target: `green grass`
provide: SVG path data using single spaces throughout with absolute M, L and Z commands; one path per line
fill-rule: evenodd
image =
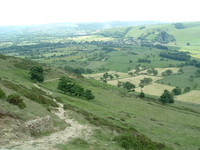
M 129 68 L 130 70 L 134 69 L 138 65 L 149 67 L 162 68 L 168 67 L 171 65 L 175 65 L 173 66 L 179 65 L 183 62 L 181 61 L 172 60 L 168 59 L 164 59 L 164 61 L 160 61 L 161 57 L 159 55 L 160 52 L 162 52 L 162 50 L 159 50 L 154 48 L 150 49 L 149 48 L 133 47 L 129 47 L 131 48 L 127 51 L 115 51 L 110 53 L 109 55 L 110 57 L 104 62 L 108 62 L 102 67 L 106 67 L 104 68 L 108 69 L 123 72 L 127 72 Z M 139 63 L 137 62 L 139 58 L 142 59 L 146 58 L 147 59 L 151 61 L 151 63 Z M 132 51 L 137 53 L 139 55 L 132 55 L 128 52 L 132 52 Z M 130 59 L 133 62 L 131 63 L 130 64 Z
M 195 83 L 197 83 L 197 87 L 196 89 L 200 90 L 200 83 L 199 78 L 194 79 L 194 81 L 192 81 L 190 80 L 190 76 L 192 75 L 194 76 L 197 69 L 196 67 L 190 66 L 186 66 L 182 68 L 184 73 L 179 75 L 175 75 L 167 76 L 160 80 L 159 83 L 165 84 L 168 85 L 177 86 L 181 88 L 190 87 L 192 89 L 194 89 Z
M 193 109 L 192 105 L 190 105 L 190 109 L 186 109 L 188 105 L 181 105 L 182 103 L 177 104 L 175 108 L 170 105 L 166 106 L 149 101 L 145 101 L 140 99 L 133 96 L 127 95 L 125 91 L 116 87 L 97 82 L 97 81 L 88 79 L 87 81 L 80 80 L 79 83 L 83 84 L 83 86 L 87 88 L 91 88 L 95 96 L 96 97 L 94 101 L 89 102 L 79 99 L 69 97 L 61 94 L 53 93 L 61 97 L 62 101 L 75 107 L 82 110 L 104 119 L 114 126 L 127 129 L 131 127 L 137 130 L 154 141 L 163 143 L 170 147 L 177 149 L 196 149 L 200 147 L 199 142 L 200 144 L 199 138 L 196 138 L 200 135 L 198 128 L 200 123 L 199 120 L 199 113 L 192 112 L 191 109 Z M 56 91 L 57 80 L 52 82 L 43 83 L 42 86 Z M 90 121 L 94 123 L 95 121 L 90 118 Z M 195 125 L 195 128 L 190 127 Z

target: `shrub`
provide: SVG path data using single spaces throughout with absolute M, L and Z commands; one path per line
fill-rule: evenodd
M 125 133 L 115 138 L 115 142 L 116 140 L 120 145 L 122 147 L 127 150 L 127 149 L 144 150 L 148 150 L 146 149 L 151 150 L 157 149 L 158 145 L 157 143 L 153 143 L 152 141 L 148 139 L 144 136 L 143 135 L 139 135 L 135 136 L 134 134 L 129 133 Z M 166 146 L 161 146 L 163 147 L 159 149 L 162 149 Z
M 141 92 L 139 95 L 140 98 L 144 98 L 145 96 L 144 92 Z
M 9 95 L 7 98 L 7 101 L 11 104 L 16 105 L 20 108 L 22 109 L 26 108 L 26 104 L 23 102 L 23 98 L 22 100 L 19 95 L 15 94 L 11 94 L 13 95 Z
M 136 148 L 138 149 L 142 149 L 142 145 L 138 142 L 136 138 L 129 133 L 124 133 L 126 134 L 123 134 L 115 138 L 117 139 L 115 139 L 120 145 L 120 146 L 126 149 Z
M 6 95 L 5 95 L 4 91 L 0 88 L 0 98 L 5 98 Z

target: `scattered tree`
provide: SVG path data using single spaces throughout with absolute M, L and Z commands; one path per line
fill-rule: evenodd
M 130 82 L 126 81 L 128 82 L 126 82 L 123 84 L 123 88 L 128 89 L 130 91 L 135 88 L 135 85 Z
M 128 75 L 130 75 L 132 78 L 134 74 L 133 72 L 129 72 Z
M 112 80 L 114 77 L 111 75 L 109 75 L 110 79 Z
M 116 73 L 115 76 L 118 80 L 119 76 L 118 73 L 117 75 Z
M 180 95 L 182 90 L 181 88 L 177 87 L 172 90 L 172 91 L 174 94 L 175 95 Z
M 109 75 L 107 71 L 106 73 L 103 74 L 103 78 L 106 79 L 110 76 Z
M 144 85 L 142 86 L 150 84 L 153 80 L 150 78 L 148 78 L 144 77 L 141 81 L 140 79 L 140 84 L 138 85 Z
M 128 82 L 121 82 L 119 80 L 117 86 L 120 87 L 124 88 L 130 91 L 134 89 L 136 86 L 130 82 L 126 81 Z
M 170 69 L 167 70 L 163 72 L 162 71 L 162 76 L 169 76 L 173 74 L 173 71 Z

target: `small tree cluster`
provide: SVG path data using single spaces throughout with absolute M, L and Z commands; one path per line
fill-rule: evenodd
M 158 71 L 153 68 L 151 68 L 147 70 L 147 73 L 150 74 L 157 75 L 158 73 Z
M 121 82 L 119 81 L 117 86 L 120 87 L 121 87 L 130 91 L 131 91 L 132 89 L 133 91 L 136 86 L 130 82 L 126 81 L 128 82 Z
M 173 71 L 169 69 L 167 70 L 163 72 L 162 71 L 162 76 L 169 76 L 173 74 Z
M 103 79 L 107 80 L 109 77 L 112 81 L 113 77 L 114 79 L 113 75 L 112 75 L 107 72 L 103 74 Z M 114 76 L 117 78 L 120 76 L 116 75 Z
M 144 77 L 141 81 L 140 79 L 140 85 L 139 83 L 140 88 L 142 84 L 143 86 L 146 85 L 151 84 L 152 81 L 154 81 L 150 78 L 148 78 Z
M 11 94 L 13 95 L 9 95 L 6 100 L 11 104 L 16 105 L 20 108 L 22 109 L 26 108 L 26 104 L 23 102 L 23 98 L 22 100 L 19 95 L 15 94 Z
M 182 89 L 178 87 L 177 87 L 172 90 L 172 91 L 174 95 L 180 95 L 182 91 Z
M 163 104 L 168 103 L 174 103 L 174 100 L 172 95 L 168 90 L 164 90 L 164 91 L 160 97 L 159 99 Z
M 32 80 L 38 82 L 43 82 L 44 80 L 44 73 L 43 75 L 44 71 L 43 68 L 40 66 L 35 66 L 33 67 L 32 67 L 30 71 L 31 79 Z
M 58 85 L 58 87 L 57 88 L 62 91 L 66 94 L 69 94 L 76 97 L 80 97 L 84 98 L 88 100 L 91 100 L 95 98 L 95 96 L 93 95 L 91 90 L 85 89 L 80 86 L 72 81 L 71 79 L 66 77 L 61 77 L 63 78 L 60 78 Z

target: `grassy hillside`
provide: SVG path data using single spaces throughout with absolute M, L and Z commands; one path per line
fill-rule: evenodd
M 91 79 L 83 80 L 78 79 L 78 82 L 82 84 L 82 86 L 92 89 L 92 90 L 96 97 L 94 101 L 89 102 L 77 100 L 73 98 L 68 99 L 68 97 L 62 94 L 54 93 L 61 98 L 63 102 L 67 104 L 67 108 L 69 109 L 73 108 L 76 112 L 81 113 L 91 122 L 98 125 L 102 125 L 111 126 L 111 128 L 120 128 L 124 129 L 133 128 L 148 137 L 154 141 L 164 143 L 170 147 L 177 149 L 196 149 L 200 146 L 198 136 L 200 135 L 199 130 L 199 121 L 200 113 L 198 109 L 198 105 L 179 103 L 172 105 L 163 105 L 152 101 L 147 99 L 145 100 L 140 99 L 133 95 L 129 94 L 125 91 L 116 87 L 105 84 Z M 47 82 L 40 85 L 53 91 L 57 91 L 56 86 L 58 82 L 57 81 Z M 85 112 L 92 113 L 95 117 L 90 116 Z M 110 125 L 104 123 L 108 121 Z
M 199 119 L 200 115 L 199 106 L 197 105 L 182 103 L 178 102 L 172 105 L 163 105 L 150 99 L 141 99 L 131 93 L 128 93 L 126 90 L 91 79 L 77 78 L 73 79 L 76 83 L 87 89 L 91 89 L 95 96 L 95 100 L 88 101 L 66 95 L 61 92 L 57 89 L 58 79 L 59 77 L 64 75 L 69 76 L 70 74 L 58 70 L 56 71 L 52 68 L 45 67 L 46 73 L 45 77 L 47 81 L 40 84 L 43 88 L 52 92 L 54 96 L 65 104 L 65 108 L 70 112 L 72 119 L 74 117 L 84 124 L 90 124 L 98 128 L 93 131 L 89 141 L 83 138 L 71 140 L 71 143 L 61 143 L 55 147 L 62 149 L 67 149 L 67 145 L 74 149 L 79 149 L 81 144 L 84 144 L 85 149 L 91 148 L 94 149 L 120 149 L 120 142 L 116 141 L 118 137 L 128 132 L 134 135 L 132 138 L 136 142 L 135 148 L 140 149 L 167 149 L 170 147 L 173 149 L 197 149 L 200 147 L 199 143 L 200 143 L 198 136 L 200 135 L 199 130 Z M 1 68 L 1 88 L 8 95 L 12 93 L 17 93 L 22 96 L 27 106 L 25 109 L 20 109 L 13 105 L 9 104 L 5 101 L 1 100 L 0 106 L 3 111 L 18 117 L 26 121 L 32 118 L 46 116 L 44 115 L 49 115 L 55 118 L 55 123 L 60 120 L 46 109 L 52 109 L 52 107 L 47 104 L 42 105 L 24 96 L 26 92 L 31 92 L 27 89 L 34 89 L 33 85 L 29 78 L 29 71 L 28 67 L 39 64 L 29 61 L 29 63 L 24 64 L 24 60 L 16 58 L 1 55 Z M 49 95 L 41 94 L 47 98 Z M 19 87 L 15 90 L 15 86 Z M 38 90 L 36 94 L 40 94 Z M 166 145 L 159 144 L 157 143 L 162 143 Z M 128 134 L 129 137 L 133 135 Z
M 7 144 L 13 140 L 18 140 L 16 139 L 22 140 L 27 139 L 32 136 L 40 136 L 48 134 L 59 130 L 63 130 L 66 126 L 65 122 L 60 119 L 54 114 L 49 111 L 58 107 L 56 103 L 52 100 L 52 96 L 39 89 L 34 86 L 32 81 L 30 80 L 30 76 L 29 72 L 31 67 L 35 65 L 40 65 L 34 62 L 17 58 L 1 55 L 0 56 L 0 88 L 1 94 L 5 92 L 5 96 L 0 95 L 0 134 L 3 135 L 0 139 L 0 144 L 1 146 L 5 145 L 7 140 Z M 51 118 L 53 125 L 51 129 L 47 131 L 36 132 L 31 129 L 26 128 L 26 123 L 32 120 L 40 118 L 44 118 L 48 116 Z M 8 103 L 8 99 L 11 95 L 13 96 L 17 94 L 22 99 L 25 104 L 25 108 L 20 108 L 17 104 L 18 98 L 14 98 L 16 103 Z M 46 78 L 52 78 L 55 74 L 55 70 L 45 66 L 46 72 Z

